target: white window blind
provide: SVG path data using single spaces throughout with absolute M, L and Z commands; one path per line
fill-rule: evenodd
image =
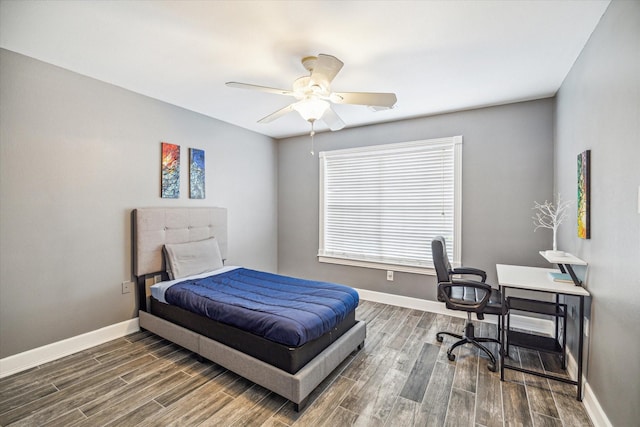
M 432 269 L 431 240 L 439 234 L 445 237 L 450 258 L 454 264 L 460 260 L 461 136 L 439 139 L 325 152 L 320 153 L 320 244 L 319 261 L 422 273 L 424 269 Z

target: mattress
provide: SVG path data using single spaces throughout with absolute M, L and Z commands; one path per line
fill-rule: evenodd
M 298 347 L 291 347 L 274 342 L 239 329 L 190 312 L 178 307 L 163 303 L 152 297 L 150 301 L 149 312 L 155 316 L 214 340 L 225 345 L 271 365 L 290 374 L 295 374 L 310 361 L 336 341 L 346 332 L 358 323 L 355 319 L 355 310 L 347 314 L 346 318 L 331 330 L 318 338 Z
M 159 299 L 190 312 L 233 327 L 273 342 L 291 347 L 298 347 L 316 339 L 331 331 L 347 317 L 357 307 L 359 299 L 357 292 L 351 288 L 337 284 L 299 279 L 238 267 L 214 274 L 175 282 L 164 290 L 164 294 Z

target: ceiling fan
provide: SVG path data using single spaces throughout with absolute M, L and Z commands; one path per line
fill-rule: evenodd
M 345 126 L 344 121 L 332 110 L 330 103 L 339 104 L 365 105 L 377 110 L 391 109 L 397 101 L 395 93 L 347 92 L 332 92 L 330 86 L 332 81 L 344 65 L 342 61 L 332 55 L 320 54 L 316 56 L 309 56 L 302 58 L 301 62 L 305 69 L 309 71 L 309 75 L 298 78 L 294 81 L 292 90 L 280 89 L 250 84 L 235 82 L 227 82 L 226 86 L 253 90 L 295 97 L 297 101 L 260 119 L 257 123 L 268 123 L 281 117 L 286 114 L 295 110 L 307 121 L 311 123 L 311 136 L 314 136 L 314 124 L 316 120 L 322 120 L 333 131 L 341 129 Z

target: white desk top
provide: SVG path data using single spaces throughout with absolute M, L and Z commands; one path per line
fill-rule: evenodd
M 496 266 L 499 285 L 504 287 L 546 292 L 570 295 L 589 296 L 589 292 L 581 286 L 577 286 L 571 283 L 555 282 L 549 276 L 548 272 L 561 272 L 556 269 L 540 268 L 534 267 L 506 265 L 499 264 Z

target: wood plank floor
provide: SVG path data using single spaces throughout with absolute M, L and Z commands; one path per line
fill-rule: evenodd
M 295 413 L 292 403 L 209 361 L 199 362 L 194 354 L 147 332 L 139 332 L 0 380 L 0 426 L 174 426 L 350 426 L 591 426 L 583 405 L 575 400 L 575 387 L 513 371 L 506 371 L 506 381 L 500 382 L 499 373 L 489 372 L 486 367 L 488 359 L 467 345 L 456 350 L 456 362 L 450 362 L 446 356 L 447 347 L 455 340 L 447 336 L 441 346 L 434 337 L 439 330 L 462 331 L 463 319 L 365 301 L 361 301 L 356 317 L 367 322 L 367 337 L 364 350 L 352 355 L 312 393 L 309 406 L 300 413 Z M 543 354 L 512 348 L 511 361 L 526 367 L 560 373 L 558 360 Z M 476 329 L 482 335 L 496 335 L 496 326 L 478 322 Z

